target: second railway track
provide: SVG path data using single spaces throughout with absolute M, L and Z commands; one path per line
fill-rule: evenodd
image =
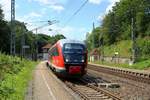
M 88 77 L 84 77 L 84 78 L 79 79 L 81 80 L 73 81 L 64 81 L 66 85 L 70 88 L 76 93 L 84 100 L 121 100 L 121 98 L 114 94 L 109 91 L 108 91 L 103 88 L 98 87 L 95 82 L 91 83 L 92 80 L 93 82 L 92 78 Z
M 144 83 L 150 84 L 150 73 L 144 73 L 135 71 L 131 71 L 117 68 L 111 68 L 107 67 L 99 66 L 95 64 L 88 64 L 88 68 L 92 70 L 99 71 L 100 72 L 109 74 L 121 77 L 132 80 L 139 82 Z
M 129 70 L 121 69 L 117 68 L 119 69 L 105 67 L 96 65 L 88 65 L 88 72 L 95 76 L 103 78 L 105 80 L 109 81 L 111 83 L 116 83 L 120 85 L 120 88 L 116 89 L 106 88 L 109 90 L 113 93 L 113 92 L 118 94 L 121 99 L 126 100 L 150 100 L 150 86 L 149 82 L 150 78 L 149 77 L 149 73 L 139 72 L 133 71 L 133 72 Z

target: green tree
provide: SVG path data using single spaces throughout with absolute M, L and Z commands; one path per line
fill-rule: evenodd
M 2 52 L 9 53 L 10 47 L 10 30 L 8 26 L 8 24 L 4 19 L 3 11 L 0 6 L 0 45 L 1 43 L 0 50 Z
M 112 9 L 112 10 L 107 13 L 104 18 L 102 22 L 101 26 L 98 27 L 94 29 L 91 33 L 87 35 L 86 42 L 87 45 L 89 50 L 91 50 L 98 47 L 99 40 L 102 36 L 103 41 L 104 45 L 108 45 L 109 46 L 114 44 L 123 40 L 131 40 L 131 31 L 132 19 L 134 19 L 134 31 L 135 37 L 137 40 L 138 41 L 140 38 L 140 40 L 145 39 L 150 39 L 150 0 L 121 0 L 115 4 Z M 141 43 L 139 42 L 137 42 L 137 47 L 142 52 L 139 54 L 143 55 L 147 55 L 147 51 L 149 51 L 148 45 L 149 47 L 149 42 L 143 43 L 142 44 L 142 40 Z M 102 34 L 102 35 L 103 36 L 99 35 Z M 143 48 L 142 46 L 143 45 Z

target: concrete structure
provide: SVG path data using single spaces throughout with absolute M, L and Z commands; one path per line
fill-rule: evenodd
M 42 47 L 43 53 L 43 60 L 47 60 L 48 58 L 48 51 L 51 47 L 52 46 L 49 42 L 49 44 L 46 44 L 46 45 Z
M 90 62 L 98 61 L 102 61 L 102 60 L 106 62 L 113 63 L 121 63 L 132 64 L 131 59 L 126 57 L 120 57 L 118 52 L 116 52 L 115 51 L 114 56 L 102 56 L 100 50 L 97 48 L 94 49 L 90 52 L 89 59 Z
M 99 49 L 96 48 L 94 49 L 90 52 L 90 56 L 89 59 L 90 57 L 90 62 L 97 61 L 100 59 L 100 54 Z
M 59 79 L 57 78 L 51 70 L 50 71 L 46 65 L 46 61 L 43 61 L 38 64 L 36 68 L 33 72 L 32 80 L 31 80 L 27 89 L 27 91 L 25 95 L 25 100 L 81 100 L 81 98 L 77 95 L 69 88 Z
M 124 63 L 129 64 L 131 62 L 130 59 L 130 58 L 123 57 L 115 56 L 110 57 L 112 56 L 108 57 L 110 56 L 104 56 L 103 60 L 104 58 L 104 61 L 112 63 Z

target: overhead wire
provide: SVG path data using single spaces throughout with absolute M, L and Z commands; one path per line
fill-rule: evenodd
M 77 15 L 88 2 L 90 0 L 85 0 L 79 8 L 73 13 L 71 17 L 69 17 L 69 18 L 65 23 L 63 26 L 64 27 L 66 27 L 69 22 L 73 19 L 73 17 Z M 61 31 L 63 29 L 58 30 Z M 57 32 L 58 32 L 58 31 L 57 30 Z
M 84 2 L 83 3 L 72 15 L 66 22 L 64 25 L 65 27 L 73 18 L 73 17 L 77 15 L 87 3 L 89 0 L 87 0 Z
M 64 25 L 65 28 L 66 26 L 73 18 L 73 17 L 77 15 L 88 2 L 90 0 L 85 0 L 85 2 L 83 2 L 81 6 L 70 16 L 72 17 L 69 17 L 69 18 Z M 44 21 L 38 21 L 41 22 L 46 22 Z M 33 23 L 34 23 L 34 22 L 33 21 Z

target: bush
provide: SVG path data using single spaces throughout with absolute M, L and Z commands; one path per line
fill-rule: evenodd
M 32 73 L 33 68 L 36 66 L 36 63 L 28 60 L 22 59 L 21 61 L 21 59 L 17 57 L 13 57 L 2 54 L 0 54 L 0 64 L 1 62 L 0 67 L 0 100 L 23 100 L 25 95 L 26 88 L 29 80 L 31 79 Z
M 135 63 L 132 67 L 138 69 L 146 69 L 150 67 L 150 60 L 148 60 L 150 59 L 139 62 Z
M 141 60 L 145 60 L 149 58 L 150 58 L 150 40 L 148 39 L 144 39 L 140 40 L 142 39 L 137 39 L 137 48 L 138 60 L 143 61 Z

